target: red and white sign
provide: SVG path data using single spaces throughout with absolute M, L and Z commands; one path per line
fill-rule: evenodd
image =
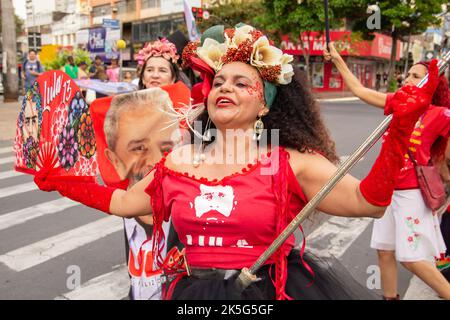
M 331 41 L 335 42 L 342 56 L 360 56 L 390 59 L 392 44 L 392 38 L 383 34 L 375 33 L 375 37 L 372 41 L 358 40 L 352 39 L 352 33 L 349 31 L 330 31 L 330 37 Z M 310 49 L 310 55 L 323 55 L 323 51 L 326 43 L 325 35 L 320 35 L 319 32 L 304 32 L 301 37 L 306 50 Z M 288 36 L 283 36 L 281 45 L 285 53 L 296 55 L 302 55 L 303 53 L 302 47 L 300 41 L 296 44 L 290 40 Z M 397 41 L 397 51 L 396 60 L 400 60 L 400 54 L 401 50 L 400 45 L 400 41 Z

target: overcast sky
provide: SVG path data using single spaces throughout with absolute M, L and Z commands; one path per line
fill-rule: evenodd
M 15 9 L 15 13 L 21 18 L 24 20 L 26 19 L 26 1 L 24 0 L 13 0 L 13 5 Z

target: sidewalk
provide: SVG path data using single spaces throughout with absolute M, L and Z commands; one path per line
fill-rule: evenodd
M 358 98 L 350 91 L 320 91 L 322 92 L 317 91 L 313 91 L 315 98 L 321 100 L 356 100 L 360 99 Z M 386 88 L 382 88 L 378 91 L 384 93 L 386 92 Z
M 10 140 L 14 139 L 15 135 L 16 125 L 17 118 L 20 111 L 20 102 L 11 102 L 7 103 L 3 102 L 3 98 L 4 97 L 0 96 L 0 140 Z
M 356 98 L 351 91 L 347 91 L 331 92 L 326 92 L 328 91 L 323 92 L 313 91 L 314 95 L 317 99 L 327 99 L 346 98 Z

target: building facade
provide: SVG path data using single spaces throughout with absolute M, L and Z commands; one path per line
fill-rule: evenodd
M 371 41 L 363 41 L 354 36 L 351 31 L 342 30 L 330 31 L 331 41 L 335 42 L 338 49 L 351 70 L 364 86 L 372 88 L 376 87 L 377 74 L 380 78 L 387 71 L 393 42 L 391 37 L 381 34 L 375 33 L 375 38 Z M 341 75 L 332 63 L 324 63 L 323 57 L 323 53 L 326 43 L 325 37 L 317 32 L 303 33 L 302 36 L 295 44 L 289 37 L 284 37 L 282 43 L 283 51 L 296 57 L 297 64 L 301 67 L 305 67 L 305 60 L 304 49 L 309 53 L 313 89 L 316 91 L 347 91 Z M 397 41 L 397 52 L 396 61 L 399 61 L 402 52 L 400 41 Z
M 123 53 L 124 65 L 135 65 L 134 57 L 137 52 L 148 42 L 156 40 L 160 37 L 167 37 L 172 33 L 179 29 L 180 25 L 185 25 L 183 0 L 88 0 L 87 5 L 89 16 L 89 28 L 101 27 L 104 19 L 116 19 L 120 21 L 122 37 L 126 42 L 127 46 Z M 202 6 L 202 0 L 194 0 L 189 2 L 193 6 Z
M 37 0 L 26 0 L 26 19 L 25 24 L 28 36 L 28 43 L 30 48 L 39 49 L 44 45 L 59 45 L 68 47 L 72 47 L 75 43 L 75 32 L 81 28 L 85 28 L 89 26 L 88 15 L 81 11 L 81 6 L 82 0 L 46 0 L 45 2 Z

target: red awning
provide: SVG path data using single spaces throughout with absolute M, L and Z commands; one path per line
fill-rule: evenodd
M 350 56 L 373 57 L 377 58 L 390 59 L 392 44 L 392 38 L 383 34 L 375 33 L 375 37 L 372 41 L 356 40 L 352 35 L 351 31 L 330 31 L 330 39 L 336 43 L 341 55 L 344 56 Z M 325 47 L 325 35 L 320 35 L 319 32 L 310 32 L 309 37 L 305 31 L 302 35 L 303 43 L 308 44 L 309 42 L 310 54 L 313 56 L 322 55 Z M 300 43 L 295 44 L 290 40 L 288 36 L 283 36 L 281 45 L 285 53 L 296 55 L 302 55 L 303 53 Z M 400 59 L 401 48 L 399 39 L 397 42 L 397 50 L 396 61 Z

